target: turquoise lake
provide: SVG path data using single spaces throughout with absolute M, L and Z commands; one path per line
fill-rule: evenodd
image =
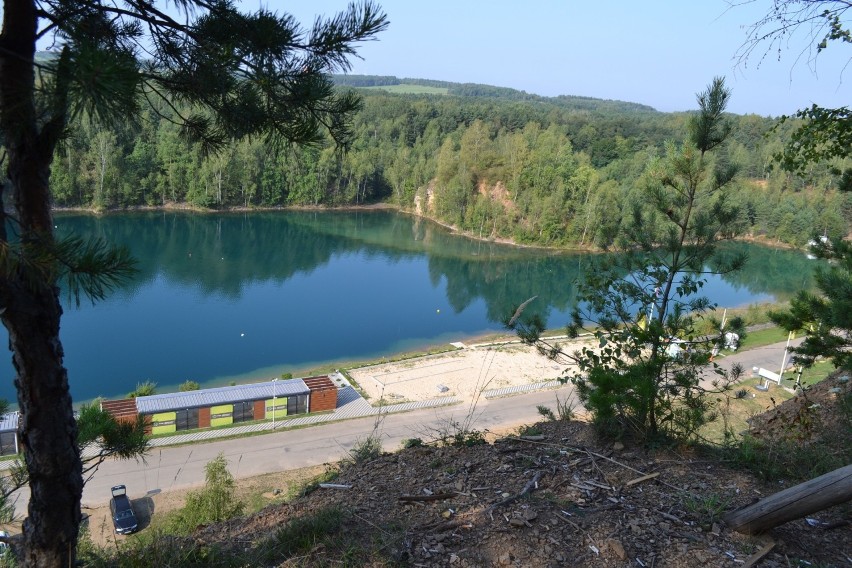
M 428 221 L 389 211 L 287 212 L 200 214 L 169 212 L 122 213 L 103 216 L 60 214 L 55 218 L 59 233 L 97 236 L 129 247 L 139 264 L 137 278 L 94 306 L 84 298 L 78 308 L 63 292 L 64 313 L 61 332 L 73 398 L 77 403 L 99 396 L 122 397 L 142 381 L 155 381 L 159 392 L 169 392 L 188 379 L 212 386 L 295 373 L 322 362 L 368 359 L 502 330 L 502 322 L 518 304 L 535 295 L 539 298 L 528 307 L 544 315 L 550 327 L 562 327 L 576 299 L 576 283 L 585 269 L 594 266 L 596 255 L 535 250 L 483 242 L 457 236 Z M 814 265 L 800 252 L 733 243 L 750 254 L 746 269 L 734 275 L 711 278 L 703 292 L 719 305 L 731 307 L 789 297 L 809 284 Z M 0 397 L 16 401 L 10 354 L 0 364 Z

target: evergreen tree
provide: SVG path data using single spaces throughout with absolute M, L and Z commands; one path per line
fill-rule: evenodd
M 713 401 L 706 393 L 726 387 L 723 372 L 714 366 L 715 380 L 706 376 L 712 349 L 719 344 L 722 334 L 704 338 L 696 333 L 696 323 L 711 306 L 707 299 L 698 295 L 707 271 L 722 272 L 738 269 L 745 260 L 739 256 L 724 259 L 716 250 L 717 241 L 732 236 L 731 228 L 738 218 L 738 210 L 728 204 L 728 191 L 737 169 L 711 157 L 711 153 L 722 145 L 730 131 L 724 113 L 730 94 L 722 79 L 716 79 L 698 98 L 699 110 L 689 122 L 689 139 L 682 145 L 668 144 L 665 157 L 653 161 L 647 169 L 643 191 L 645 205 L 635 204 L 629 219 L 623 226 L 618 242 L 621 253 L 600 270 L 591 271 L 580 288 L 579 301 L 567 330 L 570 337 L 577 337 L 581 329 L 588 328 L 597 344 L 572 353 L 541 337 L 545 324 L 538 318 L 523 318 L 523 305 L 507 322 L 525 342 L 536 345 L 544 355 L 577 366 L 571 378 L 584 405 L 591 411 L 595 424 L 606 433 L 619 436 L 628 432 L 652 443 L 661 438 L 687 440 L 713 415 Z M 739 321 L 726 328 L 743 333 Z
M 317 20 L 307 32 L 291 17 L 263 9 L 243 14 L 229 0 L 180 0 L 174 4 L 181 17 L 148 0 L 128 0 L 116 3 L 96 0 L 7 0 L 3 5 L 3 26 L 0 35 L 0 137 L 6 150 L 4 164 L 8 178 L 0 198 L 9 207 L 0 209 L 0 318 L 8 330 L 22 420 L 20 429 L 31 493 L 28 516 L 23 525 L 23 566 L 69 566 L 74 564 L 83 484 L 82 465 L 59 332 L 62 310 L 57 286 L 63 278 L 73 297 L 102 298 L 115 284 L 132 276 L 133 264 L 126 250 L 109 249 L 102 243 L 58 239 L 54 236 L 50 171 L 55 149 L 77 117 L 85 116 L 106 127 L 140 115 L 143 102 L 179 126 L 184 139 L 198 143 L 203 153 L 221 149 L 229 139 L 247 136 L 265 138 L 270 144 L 320 143 L 326 134 L 342 144 L 346 143 L 352 114 L 359 108 L 359 99 L 349 92 L 336 93 L 328 73 L 347 70 L 357 42 L 371 39 L 388 25 L 383 12 L 370 1 L 354 4 L 338 16 Z M 55 58 L 36 60 L 36 42 L 46 41 L 57 47 Z
M 833 265 L 818 267 L 814 278 L 818 292 L 800 291 L 792 301 L 789 310 L 772 312 L 770 316 L 773 321 L 788 331 L 804 331 L 806 336 L 803 342 L 793 350 L 795 361 L 810 367 L 819 356 L 831 358 L 836 367 L 852 371 L 852 286 L 852 244 L 840 239 L 829 242 L 819 241 L 812 249 L 820 257 L 833 260 Z

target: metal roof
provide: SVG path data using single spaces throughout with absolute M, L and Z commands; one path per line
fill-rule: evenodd
M 19 422 L 19 418 L 20 414 L 17 410 L 13 412 L 7 413 L 0 416 L 0 431 L 5 432 L 10 431 L 17 430 Z
M 285 397 L 297 395 L 307 395 L 311 392 L 302 379 L 290 379 L 288 380 L 276 380 L 259 383 L 215 388 L 192 391 L 137 397 L 136 404 L 139 414 L 146 414 L 197 407 L 207 407 L 215 405 L 247 401 L 272 399 L 273 395 L 277 397 Z

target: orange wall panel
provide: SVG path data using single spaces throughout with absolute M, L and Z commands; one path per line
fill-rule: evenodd
M 210 407 L 203 407 L 199 408 L 198 421 L 198 428 L 206 428 L 210 427 L 211 423 L 211 412 Z

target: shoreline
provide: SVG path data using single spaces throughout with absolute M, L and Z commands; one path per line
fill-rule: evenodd
M 393 211 L 432 222 L 448 230 L 453 234 L 479 242 L 495 243 L 525 249 L 572 253 L 603 254 L 610 251 L 591 246 L 551 246 L 519 243 L 509 238 L 497 237 L 482 237 L 430 216 L 389 203 L 381 202 L 363 205 L 344 205 L 340 206 L 312 205 L 297 205 L 266 207 L 252 207 L 236 206 L 219 209 L 201 208 L 185 204 L 169 203 L 158 206 L 138 206 L 123 208 L 99 209 L 83 207 L 54 207 L 52 213 L 83 213 L 99 216 L 113 214 L 140 212 L 154 212 L 158 211 L 196 213 L 202 215 L 222 213 L 235 213 L 303 211 Z M 807 249 L 776 240 L 771 240 L 752 235 L 729 239 L 733 242 L 744 242 L 781 250 L 797 250 L 806 251 Z

